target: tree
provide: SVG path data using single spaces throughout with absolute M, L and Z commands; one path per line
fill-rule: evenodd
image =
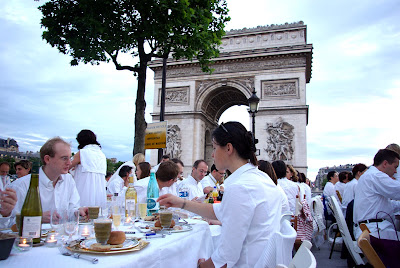
M 226 0 L 83 0 L 51 0 L 39 8 L 43 15 L 41 25 L 46 28 L 42 36 L 51 46 L 55 47 L 62 53 L 72 56 L 71 65 L 78 65 L 79 62 L 95 64 L 112 61 L 117 70 L 130 70 L 136 75 L 138 79 L 135 118 L 135 134 L 133 155 L 140 152 L 144 154 L 144 137 L 147 124 L 145 120 L 145 110 L 146 104 L 144 99 L 146 78 L 146 72 L 148 64 L 154 57 L 165 58 L 171 55 L 175 59 L 185 58 L 189 60 L 197 59 L 203 71 L 212 71 L 209 66 L 212 58 L 218 56 L 218 46 L 224 33 L 225 23 L 230 20 L 227 7 Z M 132 65 L 121 65 L 119 56 L 124 53 L 132 55 Z M 138 63 L 133 61 L 138 57 Z

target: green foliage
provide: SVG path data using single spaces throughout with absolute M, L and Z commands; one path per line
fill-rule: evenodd
M 119 161 L 115 163 L 112 162 L 111 159 L 107 159 L 107 172 L 111 172 L 113 173 L 125 162 Z
M 137 74 L 138 80 L 135 119 L 135 146 L 134 153 L 144 152 L 144 136 L 146 125 L 144 117 L 146 104 L 144 98 L 147 65 L 154 57 L 163 58 L 171 54 L 175 59 L 185 58 L 190 60 L 197 59 L 203 71 L 211 71 L 209 65 L 212 58 L 217 56 L 219 52 L 217 48 L 224 33 L 225 23 L 230 20 L 227 7 L 226 0 L 83 0 L 51 0 L 39 8 L 43 14 L 41 25 L 46 29 L 42 36 L 51 46 L 56 47 L 61 53 L 72 56 L 71 65 L 76 66 L 81 62 L 97 65 L 101 62 L 113 62 L 117 70 L 128 70 Z M 131 63 L 126 65 L 121 64 L 118 57 L 122 53 L 129 54 L 133 57 Z M 136 57 L 140 58 L 137 64 Z

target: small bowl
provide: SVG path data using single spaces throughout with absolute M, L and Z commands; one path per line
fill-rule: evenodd
M 8 258 L 9 256 L 15 240 L 17 236 L 16 235 L 0 233 L 0 260 L 4 260 Z

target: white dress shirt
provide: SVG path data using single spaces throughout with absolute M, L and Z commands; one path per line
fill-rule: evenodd
M 73 178 L 70 174 L 61 174 L 54 188 L 53 183 L 49 179 L 41 167 L 39 171 L 39 189 L 41 201 L 42 210 L 43 212 L 50 211 L 54 208 L 58 210 L 65 209 L 78 209 L 80 206 L 80 197 L 76 188 L 75 182 Z M 20 178 L 12 183 L 11 187 L 16 191 L 18 200 L 14 209 L 14 211 L 19 212 L 21 211 L 30 183 L 31 175 L 29 174 L 25 176 Z
M 334 185 L 335 187 L 335 192 L 338 191 L 339 191 L 340 194 L 343 200 L 344 190 L 344 189 L 346 185 L 346 183 L 343 183 L 339 181 L 340 182 L 338 182 Z
M 125 198 L 125 193 L 128 187 L 127 188 L 124 184 L 124 180 L 119 176 L 118 176 L 108 185 L 107 189 L 107 193 L 110 194 L 115 195 L 113 194 L 118 193 L 118 196 L 122 198 Z
M 299 186 L 294 182 L 289 180 L 285 177 L 283 178 L 278 179 L 278 185 L 280 185 L 284 191 L 288 199 L 290 211 L 291 212 L 295 215 L 295 207 L 296 197 L 299 193 Z
M 311 190 L 309 186 L 305 183 L 303 182 L 301 183 L 300 184 L 300 188 L 302 188 L 304 193 L 305 193 L 306 198 L 308 205 L 309 203 L 309 205 L 311 209 L 312 197 Z
M 286 195 L 286 194 L 280 185 L 277 185 L 277 188 L 281 194 L 282 204 L 282 215 L 287 213 L 290 212 L 291 212 L 287 196 Z
M 336 198 L 338 202 L 340 202 L 337 196 L 335 188 L 335 185 L 329 181 L 328 181 L 325 186 L 323 191 L 323 195 L 326 197 L 334 196 Z
M 342 197 L 342 208 L 347 208 L 348 204 L 354 199 L 355 193 L 355 188 L 357 187 L 358 181 L 356 178 L 353 179 L 347 183 L 344 189 Z
M 201 183 L 196 181 L 190 174 L 189 176 L 182 181 L 179 185 L 179 188 L 183 188 L 185 185 L 188 189 L 188 200 L 191 200 L 196 197 L 200 197 L 204 195 L 203 188 Z
M 209 187 L 214 188 L 212 187 L 217 186 L 217 180 L 213 177 L 211 173 L 208 174 L 208 175 L 203 178 L 200 182 L 201 184 L 203 189 L 207 187 Z
M 215 267 L 220 267 L 227 263 L 227 267 L 253 267 L 260 257 L 268 240 L 272 235 L 280 230 L 280 222 L 282 205 L 281 200 L 281 194 L 274 183 L 269 179 L 267 175 L 251 164 L 249 163 L 244 165 L 231 174 L 225 184 L 224 196 L 221 203 L 212 205 L 217 218 L 222 224 L 219 247 L 217 247 L 211 257 Z
M 400 211 L 400 202 L 395 200 L 400 200 L 400 181 L 394 180 L 384 173 L 378 170 L 375 166 L 371 166 L 359 179 L 358 184 L 355 190 L 354 207 L 353 218 L 355 223 L 356 223 L 366 220 L 378 218 L 379 219 L 390 219 L 385 213 L 376 214 L 380 211 L 386 212 L 388 214 L 392 217 L 394 217 L 394 213 Z M 381 223 L 378 223 L 379 228 L 389 222 L 385 221 Z M 367 224 L 371 231 L 370 225 L 376 229 L 376 223 Z M 356 231 L 358 236 L 361 232 L 360 228 L 354 228 L 359 230 Z M 394 228 L 391 223 L 387 228 L 395 229 Z

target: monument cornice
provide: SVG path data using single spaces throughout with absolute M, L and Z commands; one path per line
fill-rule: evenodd
M 296 106 L 287 106 L 267 107 L 260 107 L 258 112 L 256 113 L 258 114 L 269 115 L 273 115 L 292 114 L 306 114 L 306 123 L 308 126 L 308 123 L 309 105 L 300 105 Z
M 204 119 L 210 124 L 215 125 L 218 123 L 201 111 L 191 112 L 193 111 L 187 112 L 189 111 L 181 111 L 179 112 L 165 112 L 165 118 L 166 122 L 168 119 L 200 119 L 204 120 Z M 151 113 L 152 118 L 158 120 L 160 114 L 158 113 Z

